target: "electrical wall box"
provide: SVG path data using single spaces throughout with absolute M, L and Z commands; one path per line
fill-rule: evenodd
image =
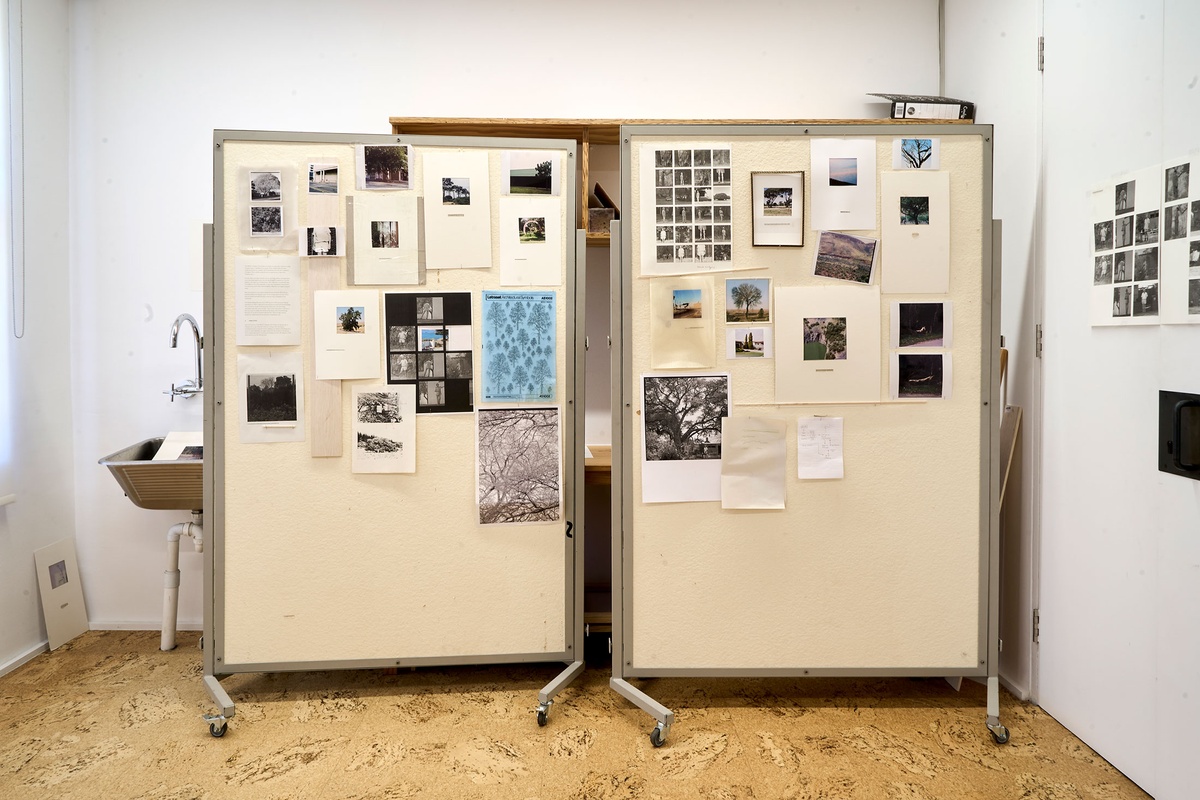
M 1200 481 L 1200 394 L 1159 391 L 1159 446 L 1158 450 L 1159 470 Z

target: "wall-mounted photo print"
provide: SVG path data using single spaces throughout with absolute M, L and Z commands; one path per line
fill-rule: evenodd
M 1117 248 L 1133 246 L 1133 214 L 1118 218 L 1115 222 L 1114 244 Z
M 804 319 L 804 335 L 803 360 L 808 361 L 843 360 L 847 358 L 847 317 L 818 317 Z
M 1094 224 L 1094 250 L 1099 251 L 1112 249 L 1113 245 L 1113 221 L 1105 221 Z
M 546 219 L 543 217 L 520 217 L 518 220 L 519 240 L 521 244 L 534 243 L 544 243 L 546 240 Z
M 458 177 L 454 178 L 442 178 L 442 199 L 443 205 L 470 205 L 471 200 L 470 185 L 470 179 L 466 177 Z
M 818 231 L 877 230 L 877 139 L 872 138 L 813 138 L 810 143 L 810 154 L 812 173 L 810 227 Z
M 558 521 L 561 517 L 561 489 L 562 453 L 559 410 L 551 407 L 512 409 L 479 409 L 477 416 L 477 493 L 480 524 L 508 524 Z
M 52 589 L 56 589 L 68 582 L 68 574 L 65 560 L 61 560 L 49 565 L 48 570 L 48 575 L 50 583 Z
M 363 334 L 365 330 L 364 324 L 365 308 L 360 306 L 337 306 L 335 310 L 336 318 L 336 334 Z
M 921 354 L 892 353 L 892 399 L 924 399 L 947 398 L 949 394 L 949 371 L 950 355 L 945 353 Z
M 1113 298 L 1112 317 L 1126 317 L 1131 315 L 1131 308 L 1132 286 L 1120 286 L 1113 289 Z
M 1116 251 L 1113 258 L 1113 274 L 1112 283 L 1118 283 L 1127 282 L 1132 279 L 1132 266 L 1130 262 L 1132 257 L 1132 251 Z
M 1166 168 L 1164 172 L 1164 202 L 1168 203 L 1187 199 L 1189 194 L 1190 162 Z
M 919 347 L 950 347 L 952 326 L 951 317 L 951 302 L 893 302 L 892 306 L 890 346 L 894 348 Z
M 394 220 L 372 220 L 370 224 L 371 238 L 371 248 L 376 249 L 399 249 L 399 222 Z
M 443 297 L 439 295 L 432 295 L 428 296 L 416 295 L 416 320 L 421 323 L 440 322 L 444 321 L 444 308 Z
M 1135 181 L 1129 181 L 1119 184 L 1115 188 L 1115 213 L 1118 215 L 1133 211 L 1135 207 Z
M 512 195 L 556 195 L 560 194 L 558 166 L 562 154 L 556 151 L 509 150 L 501 153 L 501 166 L 502 174 L 505 178 L 504 193 Z
M 940 140 L 935 138 L 895 138 L 893 142 L 893 169 L 913 169 L 936 170 L 940 168 Z
M 1138 245 L 1147 244 L 1157 244 L 1159 240 L 1159 210 L 1135 214 L 1134 243 Z
M 1188 307 L 1189 315 L 1200 315 L 1200 278 L 1190 278 L 1188 282 Z
M 473 345 L 472 330 L 471 296 L 469 292 L 435 293 L 389 293 L 384 294 L 385 318 L 387 326 L 388 384 L 410 384 L 416 387 L 416 413 L 459 413 L 474 411 L 471 359 Z
M 390 353 L 388 379 L 390 383 L 410 382 L 417 380 L 417 353 Z
M 305 235 L 302 241 L 303 249 L 301 255 L 312 257 L 331 257 L 344 255 L 343 230 L 339 227 L 323 227 L 309 227 L 305 229 Z
M 282 173 L 277 171 L 251 171 L 249 175 L 250 181 L 250 198 L 252 202 L 261 202 L 280 201 L 282 197 Z
M 1188 230 L 1187 203 L 1181 203 L 1164 209 L 1164 215 L 1163 236 L 1164 240 L 1172 240 L 1185 238 Z
M 950 289 L 950 172 L 924 170 L 884 172 L 881 176 L 881 241 L 887 242 L 887 267 L 881 274 L 881 290 L 886 293 L 921 294 L 945 293 Z
M 1133 303 L 1132 316 L 1157 316 L 1159 312 L 1158 283 L 1135 284 L 1132 297 Z
M 829 159 L 828 165 L 829 173 L 829 185 L 835 187 L 858 185 L 858 159 L 851 157 L 837 157 Z
M 770 302 L 770 278 L 726 278 L 725 283 L 725 322 L 730 323 L 771 323 Z
M 773 358 L 773 332 L 771 327 L 757 327 L 731 326 L 726 328 L 726 359 L 736 359 Z
M 642 490 L 644 503 L 719 500 L 722 445 L 722 419 L 730 415 L 730 379 L 728 374 L 688 374 L 682 375 L 644 375 L 642 379 L 641 410 L 643 447 Z
M 356 150 L 356 187 L 361 190 L 397 190 L 410 188 L 410 146 L 405 144 L 384 144 L 382 145 L 357 145 Z
M 1158 258 L 1159 248 L 1155 247 L 1135 250 L 1134 257 L 1133 280 L 1137 281 L 1156 280 L 1158 276 Z
M 239 354 L 237 358 L 238 394 L 242 400 L 237 405 L 239 440 L 244 443 L 284 441 L 305 441 L 304 402 L 304 362 L 300 353 L 284 353 L 276 352 L 269 356 Z
M 351 457 L 351 472 L 356 473 L 415 473 L 415 416 L 416 410 L 415 387 L 411 384 L 396 386 L 353 386 L 354 418 L 353 424 L 354 448 Z
M 878 240 L 866 237 L 828 231 L 820 231 L 818 245 L 814 261 L 813 275 L 864 284 L 870 284 L 873 276 Z
M 251 423 L 298 422 L 298 414 L 296 378 L 294 373 L 289 372 L 281 374 L 270 373 L 266 374 L 254 373 L 247 375 L 246 392 L 246 420 Z
M 1095 261 L 1094 285 L 1105 285 L 1113 282 L 1113 255 L 1109 254 L 1108 255 L 1096 256 Z
M 802 246 L 805 226 L 804 217 L 804 172 L 781 173 L 751 172 L 752 215 L 753 219 L 752 242 L 753 246 Z M 722 223 L 729 221 L 728 208 L 717 205 L 715 221 Z M 717 241 L 730 241 L 725 231 Z
M 418 330 L 421 352 L 444 352 L 448 335 L 448 330 L 440 326 L 432 327 L 420 326 Z
M 657 150 L 648 145 L 642 148 L 642 171 L 646 186 L 643 219 L 646 229 L 655 231 L 654 236 L 644 237 L 642 253 L 642 274 L 674 275 L 687 269 L 688 265 L 715 265 L 718 260 L 728 261 L 732 254 L 726 252 L 720 258 L 715 244 L 718 234 L 713 223 L 720 223 L 725 229 L 721 231 L 722 241 L 732 241 L 731 153 L 726 145 L 691 149 Z M 648 202 L 651 183 L 654 191 L 654 203 Z
M 672 294 L 672 319 L 701 319 L 704 315 L 701 290 L 697 289 L 673 289 Z
M 379 378 L 382 369 L 381 344 L 383 336 L 379 311 L 379 294 L 376 290 L 358 289 L 314 291 L 312 305 L 315 344 L 314 351 L 315 377 L 319 380 L 344 380 L 360 378 Z
M 900 196 L 900 225 L 928 225 L 930 220 L 930 207 L 929 196 Z
M 250 237 L 281 237 L 283 232 L 282 215 L 282 205 L 272 206 L 250 206 Z
M 338 194 L 338 177 L 339 165 L 335 163 L 308 163 L 308 194 Z
M 1190 232 L 1193 234 L 1200 233 L 1200 200 L 1196 200 L 1191 203 L 1191 211 Z

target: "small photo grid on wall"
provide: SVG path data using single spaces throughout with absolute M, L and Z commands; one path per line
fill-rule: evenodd
M 1091 250 L 1092 287 L 1091 320 L 1093 325 L 1158 323 L 1159 307 L 1160 263 L 1164 255 L 1164 246 L 1176 239 L 1185 240 L 1188 220 L 1186 202 L 1175 202 L 1164 206 L 1164 198 L 1184 189 L 1175 178 L 1177 171 L 1149 168 L 1119 177 L 1094 189 L 1092 197 Z
M 655 259 L 658 264 L 719 264 L 732 262 L 732 204 L 731 151 L 728 146 L 686 147 L 654 150 L 655 222 Z
M 411 384 L 416 386 L 417 414 L 474 412 L 473 377 L 473 346 L 471 296 L 470 292 L 436 293 L 423 292 L 405 293 L 385 293 L 385 314 L 387 357 L 387 383 L 392 384 Z
M 249 190 L 250 204 L 249 209 L 250 237 L 279 237 L 283 235 L 283 213 L 282 171 L 277 169 L 251 169 L 249 173 Z
M 892 399 L 928 400 L 949 398 L 952 381 L 950 348 L 952 344 L 953 330 L 952 302 L 946 300 L 929 301 L 892 302 L 890 320 L 890 344 L 891 348 L 890 395 Z

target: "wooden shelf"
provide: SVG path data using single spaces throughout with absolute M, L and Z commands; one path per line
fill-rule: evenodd
M 585 459 L 585 482 L 604 485 L 611 483 L 612 451 L 611 445 L 587 445 L 593 456 Z

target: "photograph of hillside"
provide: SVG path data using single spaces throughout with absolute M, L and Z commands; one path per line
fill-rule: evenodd
M 826 231 L 822 231 L 819 235 L 818 249 L 814 266 L 814 275 L 865 284 L 869 284 L 872 279 L 875 255 L 878 242 L 874 239 Z

